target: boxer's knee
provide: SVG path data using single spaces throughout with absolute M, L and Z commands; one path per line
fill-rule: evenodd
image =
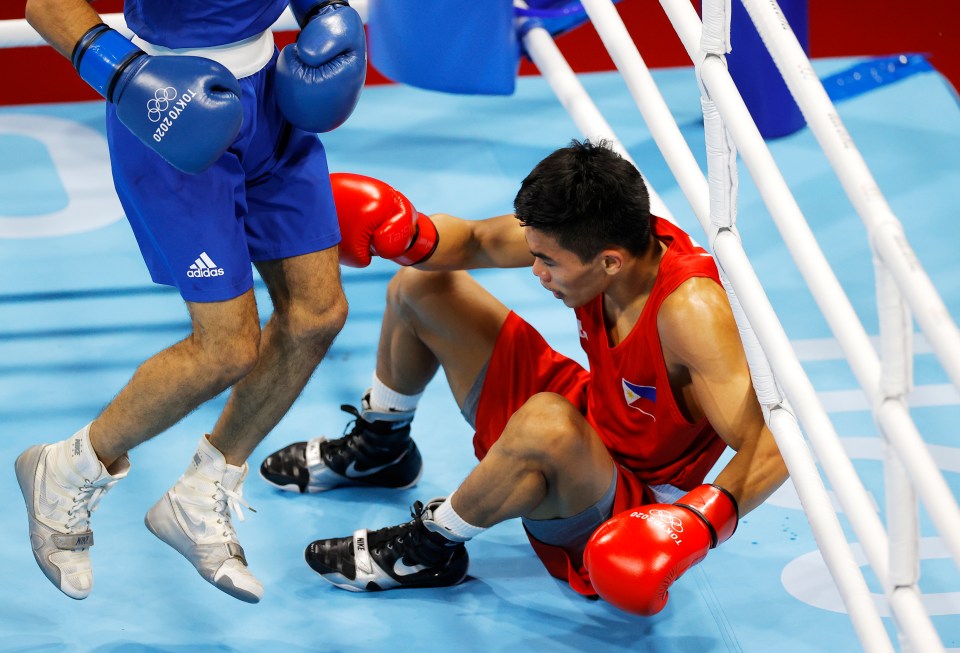
M 348 307 L 346 298 L 342 291 L 326 293 L 322 300 L 310 299 L 294 300 L 287 303 L 275 312 L 275 318 L 282 333 L 291 345 L 306 352 L 315 351 L 322 355 L 342 329 L 347 319 Z
M 583 459 L 590 447 L 590 439 L 596 437 L 586 421 L 576 408 L 567 399 L 555 393 L 543 392 L 534 395 L 512 416 L 498 442 L 507 455 L 523 461 L 527 465 L 535 466 L 547 473 L 560 468 L 566 468 L 571 464 Z
M 209 376 L 212 384 L 223 388 L 231 386 L 249 373 L 256 365 L 259 359 L 260 338 L 261 336 L 259 324 L 255 315 L 216 325 L 197 326 L 188 341 L 192 347 L 197 364 L 197 374 Z
M 410 267 L 404 267 L 399 269 L 388 284 L 387 293 L 387 301 L 388 307 L 402 316 L 411 318 L 421 314 L 428 299 L 434 298 L 441 294 L 448 294 L 453 287 L 457 275 L 466 273 L 460 272 L 445 272 L 425 271 Z

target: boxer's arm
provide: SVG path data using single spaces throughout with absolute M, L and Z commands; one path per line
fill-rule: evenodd
M 692 419 L 697 420 L 705 416 L 723 440 L 737 452 L 713 482 L 729 491 L 736 499 L 742 516 L 762 503 L 789 475 L 771 433 L 764 422 L 761 408 L 755 394 L 736 324 L 725 293 L 719 285 L 707 278 L 695 278 L 685 282 L 664 301 L 658 316 L 658 326 L 665 359 L 672 372 L 679 370 L 690 377 L 689 395 L 683 398 Z
M 444 213 L 429 216 L 436 226 L 439 237 L 439 244 L 431 257 L 415 267 L 427 270 L 449 270 L 487 268 L 507 268 L 531 266 L 534 260 L 524 237 L 523 229 L 514 215 L 505 215 L 482 220 L 464 220 Z
M 25 14 L 27 22 L 55 49 L 69 59 L 76 43 L 90 28 L 102 22 L 100 16 L 89 4 L 94 0 L 27 0 Z
M 498 267 L 517 267 L 532 265 L 533 259 L 525 240 L 523 229 L 513 214 L 482 220 L 464 220 L 445 214 L 423 215 L 404 194 L 384 181 L 364 175 L 336 172 L 330 178 L 342 238 L 339 249 L 341 262 L 352 267 L 364 267 L 370 264 L 372 255 L 421 269 L 438 271 Z
M 773 439 L 762 418 L 762 412 L 754 392 L 736 324 L 723 289 L 710 278 L 693 278 L 682 283 L 662 304 L 656 320 L 665 362 L 672 379 L 681 379 L 679 402 L 692 422 L 706 417 L 723 440 L 737 452 L 711 485 L 700 485 L 673 504 L 650 504 L 622 512 L 601 525 L 587 543 L 583 558 L 594 588 L 601 597 L 625 611 L 652 616 L 665 606 L 671 584 L 735 531 L 738 519 L 758 505 L 784 481 L 788 474 Z

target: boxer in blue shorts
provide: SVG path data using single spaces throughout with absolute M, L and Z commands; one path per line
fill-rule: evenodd
M 240 79 L 243 116 L 260 116 L 258 123 L 244 122 L 229 151 L 203 172 L 189 175 L 169 165 L 155 166 L 158 155 L 118 121 L 114 106 L 108 106 L 107 131 L 116 188 L 154 282 L 176 286 L 185 300 L 199 302 L 229 300 L 253 287 L 251 262 L 284 259 L 334 247 L 340 239 L 324 149 L 316 135 L 292 126 L 281 113 L 271 93 L 276 70 L 272 64 L 256 73 Z M 148 178 L 142 175 L 144 169 L 153 170 Z
M 146 361 L 100 415 L 65 441 L 30 447 L 19 456 L 14 468 L 25 499 L 32 549 L 41 570 L 65 595 L 82 600 L 92 591 L 90 515 L 104 493 L 130 472 L 129 450 L 171 427 L 200 404 L 232 387 L 225 409 L 209 434 L 204 435 L 184 474 L 145 515 L 146 528 L 189 560 L 203 578 L 231 596 L 255 604 L 264 588 L 250 571 L 231 519 L 239 513 L 248 455 L 291 407 L 345 321 L 347 308 L 339 277 L 337 247 L 340 237 L 324 150 L 316 134 L 339 127 L 355 108 L 365 78 L 366 54 L 362 20 L 344 0 L 293 0 L 289 3 L 301 28 L 297 41 L 277 53 L 270 30 L 289 0 L 126 0 L 124 16 L 135 36 L 130 40 L 107 26 L 85 0 L 27 0 L 26 19 L 55 49 L 70 58 L 79 75 L 107 99 L 107 129 L 115 186 L 154 282 L 178 287 L 194 325 L 191 334 Z M 267 285 L 275 310 L 262 331 L 253 292 L 253 265 Z

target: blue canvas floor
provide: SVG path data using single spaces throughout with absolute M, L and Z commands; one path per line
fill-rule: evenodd
M 292 496 L 273 490 L 255 475 L 245 483 L 245 497 L 256 510 L 238 529 L 252 567 L 267 589 L 257 607 L 231 600 L 202 581 L 190 566 L 149 534 L 142 524 L 143 514 L 183 471 L 200 435 L 212 425 L 225 398 L 218 398 L 131 455 L 134 471 L 106 499 L 95 516 L 96 592 L 84 602 L 71 601 L 52 588 L 33 562 L 12 461 L 27 445 L 67 437 L 95 416 L 144 359 L 189 333 L 189 322 L 177 294 L 151 284 L 112 190 L 106 156 L 101 103 L 0 108 L 0 461 L 0 534 L 4 589 L 0 594 L 0 651 L 62 651 L 199 653 L 342 651 L 593 651 L 837 653 L 861 649 L 821 561 L 795 494 L 788 485 L 743 520 L 736 536 L 676 583 L 665 611 L 645 620 L 581 598 L 544 573 L 515 521 L 498 526 L 471 543 L 471 580 L 454 588 L 354 595 L 325 584 L 304 565 L 301 551 L 310 540 L 405 521 L 410 502 L 450 493 L 473 465 L 470 435 L 442 379 L 428 387 L 414 426 L 427 468 L 418 487 L 406 491 L 340 490 L 321 496 Z M 332 169 L 377 176 L 403 190 L 420 210 L 480 218 L 509 212 L 521 178 L 544 156 L 579 134 L 542 79 L 523 77 L 513 98 L 455 97 L 400 87 L 369 87 L 351 121 L 325 139 Z M 960 319 L 956 189 L 960 187 L 960 114 L 956 97 L 937 73 L 914 76 L 841 103 L 841 115 L 953 316 Z M 883 506 L 881 447 L 867 404 L 746 173 L 741 171 L 739 225 L 749 256 L 870 492 Z M 377 262 L 367 270 L 346 270 L 344 280 L 351 307 L 349 322 L 297 404 L 254 454 L 252 463 L 288 442 L 322 433 L 338 437 L 347 421 L 338 405 L 356 402 L 369 381 L 391 263 Z M 870 256 L 864 229 L 807 129 L 771 144 L 773 153 L 869 334 L 878 334 Z M 581 79 L 628 150 L 684 228 L 704 238 L 618 75 L 594 74 Z M 960 488 L 960 398 L 921 341 L 915 367 L 914 417 L 956 493 Z M 581 360 L 572 313 L 547 294 L 527 270 L 477 272 L 477 278 L 532 323 L 560 350 Z M 924 515 L 921 589 L 945 646 L 960 652 L 960 577 Z M 690 68 L 653 73 L 686 138 L 703 166 L 703 137 L 696 83 Z M 817 63 L 821 75 L 852 65 L 841 60 Z M 257 294 L 264 314 L 270 304 L 261 287 Z

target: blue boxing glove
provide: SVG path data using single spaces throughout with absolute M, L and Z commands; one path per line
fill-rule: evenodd
M 361 17 L 345 0 L 292 0 L 290 6 L 302 29 L 296 43 L 288 45 L 282 50 L 277 63 L 275 88 L 280 109 L 284 115 L 293 125 L 310 132 L 328 132 L 340 126 L 352 113 L 359 99 L 366 75 L 366 40 Z
M 115 106 L 119 120 L 135 135 L 173 166 L 187 173 L 197 173 L 209 167 L 225 152 L 238 134 L 242 121 L 239 81 L 223 65 L 208 59 L 189 56 L 149 56 L 118 32 L 100 23 L 86 32 L 74 48 L 72 62 L 82 78 Z

